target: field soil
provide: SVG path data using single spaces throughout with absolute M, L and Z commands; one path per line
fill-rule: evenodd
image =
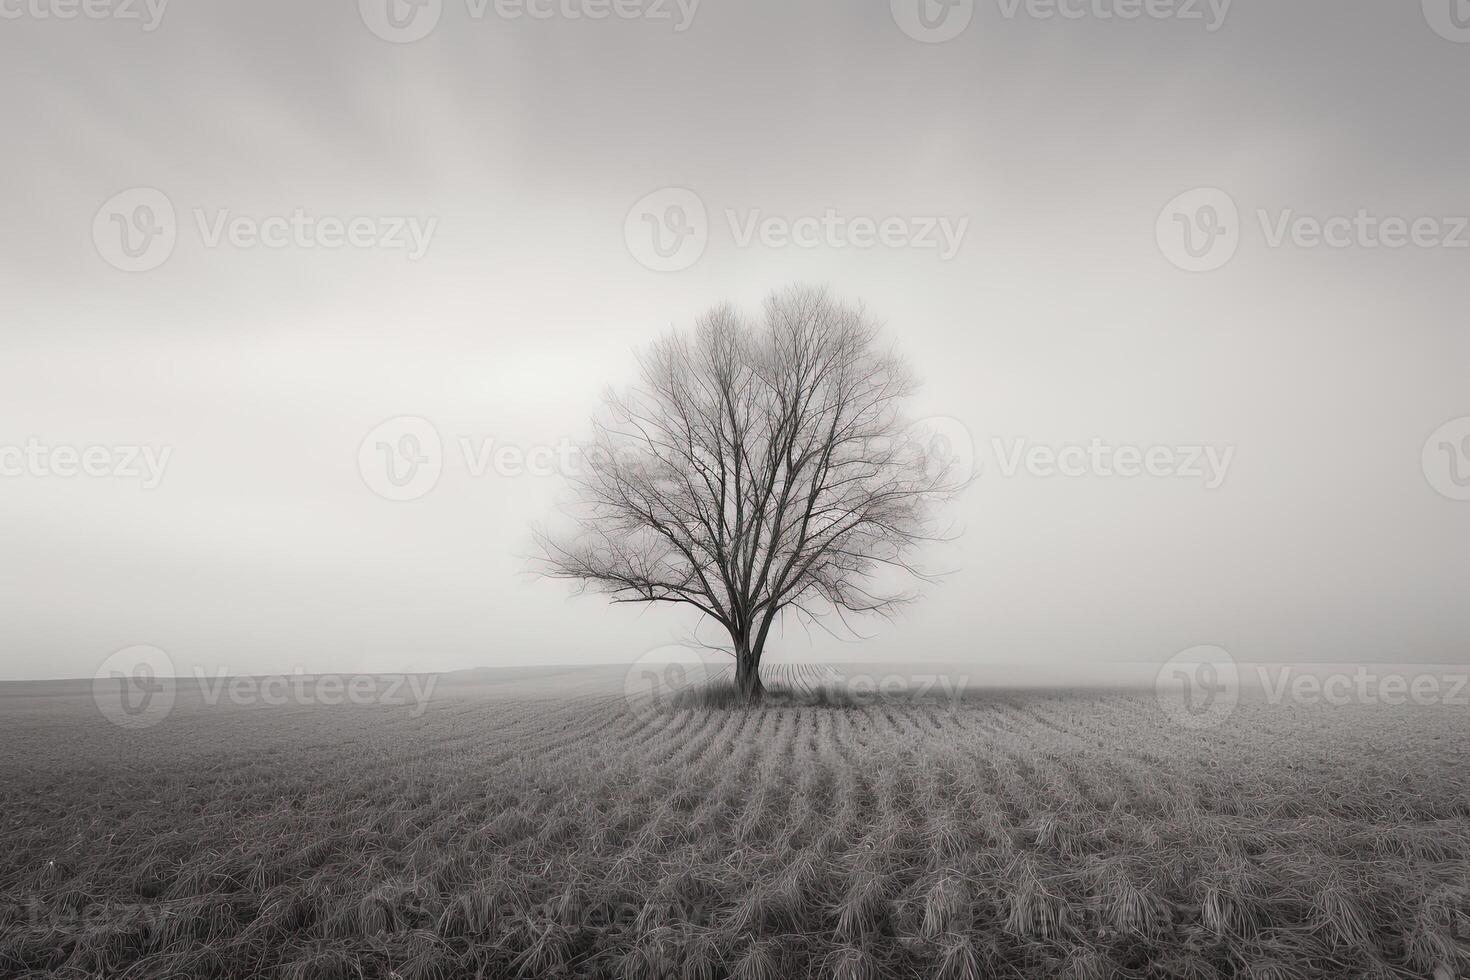
M 961 697 L 908 695 L 853 705 L 774 704 L 758 709 L 638 703 L 624 696 L 622 668 L 447 677 L 427 704 L 234 706 L 181 693 L 171 714 L 154 727 L 125 732 L 101 717 L 85 685 L 14 686 L 0 692 L 0 901 L 0 976 L 383 978 L 519 977 L 736 978 L 1231 977 L 1461 977 L 1470 973 L 1470 730 L 1462 708 L 1283 706 L 1248 699 L 1219 727 L 1195 731 L 1171 721 L 1150 692 L 970 689 Z

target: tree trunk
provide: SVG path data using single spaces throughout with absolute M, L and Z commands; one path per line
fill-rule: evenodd
M 755 703 L 760 701 L 765 692 L 759 674 L 760 653 L 753 650 L 748 642 L 736 642 L 736 687 L 743 701 L 750 703 Z

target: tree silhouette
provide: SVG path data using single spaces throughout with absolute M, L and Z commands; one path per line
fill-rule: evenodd
M 793 288 L 769 295 L 758 321 L 725 304 L 712 309 L 687 333 L 673 333 L 652 344 L 639 358 L 641 382 L 624 392 L 607 394 L 579 475 L 574 479 L 577 532 L 562 538 L 538 531 L 544 573 L 609 595 L 613 601 L 690 605 L 725 628 L 730 637 L 739 692 L 747 701 L 761 698 L 760 662 L 772 625 L 787 609 L 812 622 L 831 612 L 887 616 L 916 596 L 893 580 L 929 579 L 911 560 L 917 544 L 930 538 L 931 505 L 958 489 L 946 460 L 935 460 L 928 438 L 912 437 L 900 410 L 914 383 L 898 357 L 877 347 L 877 326 L 861 308 L 840 304 L 825 289 Z

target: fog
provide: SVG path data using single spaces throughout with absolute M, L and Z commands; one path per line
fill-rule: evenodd
M 911 414 L 936 418 L 976 481 L 946 512 L 957 538 L 925 557 L 950 573 L 897 621 L 861 624 L 861 641 L 787 624 L 768 645 L 769 659 L 1017 664 L 1096 681 L 1112 662 L 1152 664 L 1204 643 L 1246 662 L 1466 662 L 1470 503 L 1454 496 L 1470 456 L 1453 457 L 1470 411 L 1466 185 L 1470 47 L 1438 33 L 1419 5 L 1197 5 L 1202 19 L 1036 16 L 1032 7 L 981 3 L 956 37 L 928 44 L 894 4 L 718 2 L 632 6 L 641 16 L 515 16 L 447 0 L 421 40 L 386 40 L 374 5 L 261 3 L 137 7 L 143 20 L 9 16 L 0 43 L 12 83 L 0 110 L 7 151 L 0 155 L 0 465 L 0 678 L 90 677 L 113 651 L 141 643 L 164 649 L 182 674 L 427 670 L 547 663 L 623 663 L 689 632 L 694 621 L 666 610 L 611 605 L 526 573 L 533 524 L 555 519 L 568 447 L 584 436 L 603 387 L 633 381 L 637 349 L 723 300 L 754 308 L 772 288 L 814 282 L 870 309 L 923 383 Z M 1208 271 L 1165 243 L 1171 201 L 1195 188 L 1219 189 L 1236 208 L 1234 254 Z M 372 468 L 380 425 L 403 416 L 426 421 L 441 446 L 434 485 L 405 499 Z M 172 249 L 160 263 L 107 245 L 161 217 L 172 208 Z M 702 207 L 691 257 L 638 234 L 674 232 Z M 1392 222 L 1425 219 L 1417 239 L 1394 247 Z M 1317 243 L 1302 217 L 1350 238 Z

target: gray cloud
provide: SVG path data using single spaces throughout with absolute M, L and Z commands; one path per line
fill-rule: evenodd
M 155 31 L 126 20 L 37 18 L 29 1 L 0 30 L 0 59 L 9 67 L 0 162 L 0 445 L 173 447 L 162 483 L 28 474 L 0 479 L 0 677 L 88 676 L 111 651 L 140 642 L 164 647 L 181 666 L 256 671 L 450 668 L 494 663 L 628 661 L 688 624 L 583 600 L 521 574 L 531 523 L 553 515 L 555 479 L 468 471 L 460 440 L 531 449 L 579 438 L 601 387 L 631 378 L 633 349 L 721 299 L 751 304 L 779 284 L 814 280 L 869 303 L 926 383 L 916 413 L 960 419 L 983 459 L 994 439 L 1043 445 L 1234 446 L 1234 458 L 1218 489 L 1179 479 L 1003 475 L 991 464 L 953 511 L 966 534 L 934 561 L 959 570 L 900 622 L 852 648 L 790 628 L 772 644 L 775 657 L 1160 661 L 1193 644 L 1220 643 L 1242 660 L 1466 660 L 1470 506 L 1437 493 L 1420 465 L 1424 439 L 1448 419 L 1470 415 L 1467 255 L 1453 248 L 1270 247 L 1259 215 L 1467 216 L 1469 46 L 1437 35 L 1419 5 L 1233 4 L 1218 31 L 1182 19 L 1038 19 L 979 2 L 967 29 L 942 45 L 907 38 L 885 5 L 701 2 L 687 30 L 654 18 L 507 20 L 446 0 L 433 32 L 410 45 L 375 37 L 354 4 L 167 5 Z M 738 245 L 725 213 L 798 221 L 830 210 L 850 218 L 944 216 L 969 220 L 953 260 L 919 248 Z M 438 219 L 422 259 L 381 247 L 207 245 L 194 216 L 223 210 L 258 224 L 274 217 Z M 405 414 L 430 419 L 444 442 L 443 472 L 431 493 L 403 503 L 381 500 L 358 473 L 359 444 L 379 422 Z M 1239 249 L 1222 269 L 1187 274 L 1161 254 L 1154 226 L 1167 201 L 1194 187 L 1221 187 L 1240 209 Z M 625 218 L 638 199 L 667 186 L 694 190 L 710 216 L 706 250 L 689 268 L 659 274 L 640 265 L 624 240 Z M 157 269 L 119 272 L 93 244 L 93 222 L 105 201 L 135 186 L 161 190 L 177 214 L 177 243 Z

